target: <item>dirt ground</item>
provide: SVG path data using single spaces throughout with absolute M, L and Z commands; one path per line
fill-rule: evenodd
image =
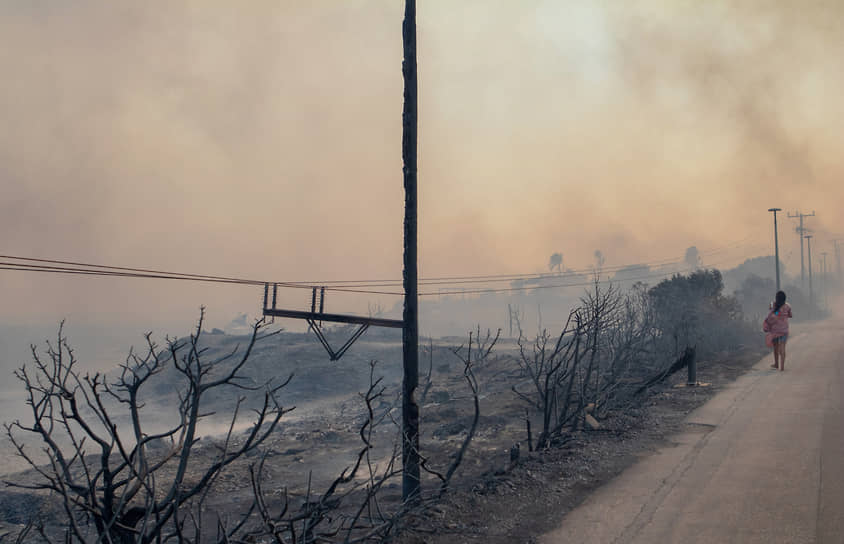
M 698 381 L 710 384 L 702 387 L 680 387 L 687 379 L 684 371 L 648 391 L 635 407 L 601 420 L 599 429 L 576 432 L 564 447 L 541 452 L 528 452 L 523 404 L 509 389 L 522 378 L 513 360 L 516 344 L 502 340 L 490 360 L 478 369 L 482 414 L 473 443 L 446 497 L 405 520 L 399 540 L 402 544 L 473 542 L 497 543 L 528 542 L 557 525 L 562 517 L 596 488 L 642 457 L 667 443 L 671 435 L 681 431 L 685 416 L 756 363 L 763 353 L 755 349 L 698 363 Z M 352 463 L 361 447 L 359 432 L 365 413 L 359 392 L 367 390 L 368 362 L 363 354 L 377 353 L 384 369 L 386 390 L 373 407 L 386 418 L 374 437 L 373 466 L 384 468 L 398 437 L 394 420 L 400 420 L 397 366 L 394 361 L 399 347 L 393 340 L 363 343 L 358 353 L 342 365 L 322 366 L 325 358 L 313 344 L 293 337 L 255 353 L 261 373 L 286 374 L 268 354 L 284 349 L 284 358 L 302 379 L 290 387 L 298 408 L 285 418 L 267 448 L 263 485 L 272 503 L 286 492 L 299 497 L 325 489 L 340 472 Z M 422 390 L 429 369 L 432 386 L 423 394 L 420 447 L 431 468 L 444 473 L 463 440 L 472 417 L 472 401 L 462 373 L 462 364 L 450 351 L 461 339 L 444 339 L 433 345 L 420 362 Z M 258 459 L 254 455 L 237 461 L 215 482 L 208 508 L 231 513 L 245 510 L 253 499 L 247 468 Z M 0 531 L 24 523 L 26 514 L 50 508 L 35 495 L 8 489 L 0 491 Z M 384 503 L 400 500 L 400 478 L 395 478 L 382 489 Z M 206 437 L 197 446 L 198 459 L 211 458 L 214 438 Z M 437 489 L 437 479 L 424 475 L 423 488 L 427 495 Z M 32 471 L 5 476 L 20 482 L 33 481 Z M 510 463 L 511 447 L 520 442 L 518 463 Z
M 680 372 L 652 390 L 642 406 L 624 413 L 618 413 L 603 421 L 599 429 L 580 432 L 563 448 L 520 455 L 520 461 L 510 468 L 487 473 L 471 487 L 455 490 L 424 514 L 414 518 L 398 542 L 405 544 L 434 544 L 482 542 L 486 544 L 535 542 L 538 536 L 558 526 L 565 514 L 581 503 L 592 492 L 641 458 L 670 443 L 671 436 L 681 432 L 687 415 L 752 367 L 764 355 L 764 351 L 750 350 L 698 364 L 698 380 L 705 386 L 685 388 L 686 372 Z

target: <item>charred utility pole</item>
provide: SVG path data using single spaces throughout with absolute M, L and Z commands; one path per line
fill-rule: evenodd
M 402 120 L 403 130 L 402 146 L 403 174 L 405 194 L 404 241 L 404 265 L 403 278 L 405 294 L 403 316 L 403 387 L 402 410 L 402 498 L 405 503 L 417 503 L 420 497 L 419 409 L 415 395 L 418 384 L 418 289 L 417 266 L 417 76 L 416 49 L 416 0 L 406 0 L 402 33 L 403 39 L 403 59 L 404 99 Z
M 788 213 L 789 218 L 799 218 L 799 225 L 796 230 L 799 236 L 800 240 L 801 264 L 801 287 L 805 286 L 805 274 L 803 241 L 804 237 L 808 230 L 804 228 L 804 218 L 816 216 L 814 211 L 810 214 L 805 214 L 798 211 L 794 214 Z
M 317 312 L 317 286 L 312 287 L 311 310 L 307 311 L 281 309 L 277 307 L 277 292 L 279 284 L 273 284 L 270 306 L 270 283 L 264 285 L 263 315 L 306 320 L 323 345 L 332 361 L 338 360 L 359 337 L 371 326 L 403 328 L 402 459 L 402 499 L 407 504 L 418 503 L 420 495 L 419 407 L 415 396 L 418 385 L 418 286 L 417 263 L 417 116 L 416 11 L 416 0 L 406 0 L 402 34 L 404 59 L 402 65 L 404 89 L 402 153 L 405 196 L 403 276 L 405 297 L 402 321 L 340 314 L 324 313 L 325 287 L 319 288 L 319 308 Z M 322 329 L 322 321 L 355 324 L 359 327 L 339 350 L 330 345 Z
M 780 290 L 780 280 L 779 257 L 778 239 L 777 216 L 777 212 L 782 210 L 779 208 L 771 208 L 767 211 L 773 212 L 774 228 L 775 254 L 776 285 L 777 292 Z

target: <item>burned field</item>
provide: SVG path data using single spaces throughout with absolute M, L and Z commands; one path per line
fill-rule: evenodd
M 421 454 L 423 459 L 423 505 L 408 513 L 401 508 L 400 441 L 401 340 L 388 333 L 367 335 L 338 362 L 329 362 L 320 345 L 309 335 L 282 333 L 256 343 L 243 376 L 251 386 L 289 380 L 276 396 L 286 412 L 261 447 L 244 452 L 211 479 L 186 518 L 209 525 L 201 532 L 203 540 L 217 541 L 218 527 L 234 527 L 248 514 L 243 534 L 266 532 L 269 523 L 277 523 L 275 531 L 328 536 L 339 541 L 352 537 L 380 540 L 396 537 L 413 542 L 483 539 L 503 542 L 536 533 L 553 522 L 548 507 L 561 515 L 588 492 L 682 428 L 682 417 L 758 359 L 759 352 L 745 352 L 698 361 L 698 379 L 714 384 L 704 388 L 673 388 L 686 380 L 685 369 L 636 392 L 655 375 L 651 365 L 627 365 L 622 380 L 627 397 L 616 391 L 617 402 L 604 410 L 585 404 L 544 439 L 542 415 L 529 401 L 534 379 L 537 341 L 495 338 L 474 330 L 472 340 L 477 343 L 478 333 L 488 350 L 476 349 L 467 375 L 468 337 L 427 340 L 420 353 Z M 249 438 L 256 401 L 236 387 L 209 395 L 183 486 L 199 483 L 222 451 L 238 450 Z M 4 530 L 11 536 L 30 525 L 30 534 L 59 535 L 60 528 L 44 521 L 61 518 L 63 507 L 56 493 L 7 487 L 0 495 L 0 516 Z M 150 382 L 142 412 L 152 430 L 163 428 L 174 413 L 178 378 L 167 369 Z M 206 357 L 213 359 L 248 344 L 248 338 L 202 334 Z M 3 480 L 33 487 L 44 478 L 34 470 L 5 475 Z M 162 483 L 177 477 L 178 463 L 164 464 L 155 477 Z M 167 441 L 148 445 L 150 459 L 167 455 Z

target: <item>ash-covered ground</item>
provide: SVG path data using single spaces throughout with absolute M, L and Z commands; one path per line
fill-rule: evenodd
M 622 412 L 614 411 L 596 428 L 582 428 L 562 448 L 532 453 L 528 451 L 524 403 L 511 390 L 526 379 L 515 362 L 518 347 L 513 339 L 500 339 L 488 358 L 474 369 L 479 383 L 480 418 L 474 439 L 442 505 L 417 518 L 408 519 L 407 542 L 444 542 L 480 540 L 506 542 L 546 529 L 595 487 L 656 447 L 682 427 L 682 417 L 752 365 L 762 354 L 754 349 L 698 363 L 699 380 L 713 384 L 704 388 L 674 388 L 686 378 L 678 375 L 644 394 L 641 401 Z M 347 467 L 352 466 L 363 444 L 359 433 L 368 416 L 362 396 L 374 377 L 385 389 L 372 406 L 381 421 L 371 438 L 374 446 L 368 457 L 372 467 L 383 470 L 396 449 L 400 420 L 401 346 L 399 334 L 389 331 L 363 336 L 341 360 L 332 362 L 312 334 L 281 333 L 258 343 L 245 369 L 252 385 L 294 376 L 277 396 L 285 407 L 294 407 L 262 449 L 264 460 L 263 485 L 266 493 L 277 501 L 285 493 L 297 497 L 321 492 Z M 420 358 L 421 448 L 428 467 L 441 473 L 447 469 L 470 427 L 473 413 L 473 399 L 464 377 L 463 364 L 452 351 L 467 340 L 455 337 L 425 341 Z M 207 508 L 233 514 L 247 509 L 254 497 L 248 470 L 260 457 L 254 454 L 236 461 L 214 482 Z M 207 411 L 216 413 L 203 419 L 203 437 L 196 446 L 197 470 L 211 459 L 222 436 L 231 424 L 230 415 L 242 391 L 233 389 L 207 399 Z M 49 513 L 57 507 L 45 494 L 6 487 L 0 491 L 0 519 L 6 531 L 13 531 L 35 512 Z M 167 371 L 158 376 L 145 393 L 143 411 L 150 433 L 161 428 L 173 417 L 179 384 L 175 374 Z M 3 480 L 34 484 L 39 477 L 22 463 L 3 439 Z M 206 334 L 202 336 L 207 357 L 217 357 L 247 344 L 247 338 L 220 334 Z M 242 409 L 231 441 L 235 446 L 250 426 L 250 411 Z M 384 504 L 400 500 L 400 477 L 382 488 Z M 423 471 L 423 488 L 435 489 L 439 480 Z M 511 450 L 519 442 L 520 461 L 511 463 Z M 337 330 L 328 339 L 338 342 L 349 331 Z M 649 377 L 643 372 L 628 379 L 642 381 Z M 369 470 L 360 470 L 358 479 L 366 479 Z M 559 516 L 547 516 L 549 507 Z M 535 434 L 538 422 L 532 417 Z

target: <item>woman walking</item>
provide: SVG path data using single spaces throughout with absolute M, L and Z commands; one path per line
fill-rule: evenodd
M 789 325 L 788 320 L 793 317 L 790 305 L 786 303 L 786 294 L 782 291 L 778 291 L 775 296 L 775 300 L 768 315 L 765 319 L 763 325 L 763 331 L 766 332 L 766 344 L 773 347 L 774 361 L 772 368 L 783 371 L 786 357 L 786 346 L 789 330 Z

